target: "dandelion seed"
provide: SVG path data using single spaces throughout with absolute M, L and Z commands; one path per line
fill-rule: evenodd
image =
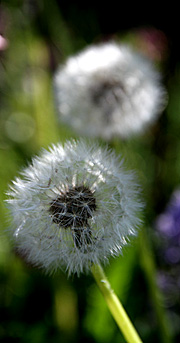
M 120 254 L 130 235 L 135 235 L 140 221 L 137 214 L 141 208 L 141 203 L 139 199 L 139 187 L 133 180 L 133 173 L 124 171 L 123 162 L 118 160 L 112 151 L 101 148 L 95 144 L 90 144 L 82 140 L 67 142 L 64 146 L 60 144 L 42 152 L 40 156 L 33 159 L 32 163 L 22 173 L 23 178 L 17 178 L 11 187 L 8 202 L 12 217 L 12 227 L 11 232 L 18 250 L 29 262 L 42 268 L 51 273 L 59 269 L 67 270 L 69 274 L 75 273 L 88 272 L 93 264 L 107 262 L 110 256 L 114 256 Z
M 69 58 L 63 67 L 62 65 L 55 75 L 54 83 L 55 97 L 59 118 L 78 132 L 78 133 L 94 137 L 100 137 L 108 140 L 116 136 L 126 138 L 131 135 L 142 132 L 150 124 L 155 121 L 163 110 L 167 101 L 166 93 L 161 83 L 161 78 L 159 72 L 155 70 L 153 64 L 145 57 L 130 49 L 129 47 L 112 42 L 89 47 L 77 55 Z

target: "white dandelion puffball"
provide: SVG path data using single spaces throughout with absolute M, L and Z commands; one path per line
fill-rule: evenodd
M 114 153 L 106 148 L 100 148 L 95 144 L 91 144 L 81 140 L 67 142 L 64 146 L 60 144 L 42 152 L 42 156 L 33 158 L 32 164 L 22 172 L 22 179 L 18 178 L 14 181 L 8 194 L 8 203 L 12 217 L 12 224 L 9 232 L 13 237 L 18 251 L 29 262 L 37 266 L 42 267 L 48 272 L 54 272 L 59 269 L 67 270 L 68 274 L 86 272 L 90 269 L 92 263 L 106 263 L 109 257 L 121 254 L 122 247 L 127 243 L 129 236 L 136 234 L 140 220 L 137 214 L 141 208 L 141 203 L 139 199 L 139 187 L 134 181 L 133 173 L 124 171 L 123 162 L 118 160 Z
M 54 85 L 55 101 L 59 118 L 79 133 L 93 137 L 100 137 L 108 140 L 116 136 L 126 138 L 131 135 L 143 131 L 145 127 L 156 119 L 165 106 L 166 102 L 166 92 L 161 84 L 161 80 L 159 72 L 155 70 L 153 64 L 145 57 L 132 50 L 125 45 L 120 45 L 113 42 L 104 44 L 96 45 L 87 48 L 77 55 L 69 58 L 65 64 L 59 68 L 54 77 Z

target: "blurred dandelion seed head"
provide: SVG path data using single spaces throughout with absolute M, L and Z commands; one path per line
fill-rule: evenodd
M 164 108 L 167 101 L 166 92 L 161 84 L 160 75 L 151 62 L 141 55 L 135 52 L 125 45 L 120 45 L 113 42 L 89 47 L 77 55 L 69 58 L 63 67 L 62 65 L 55 75 L 54 81 L 55 99 L 60 119 L 69 125 L 79 133 L 90 136 L 101 137 L 105 139 L 110 139 L 114 136 L 118 136 L 125 138 L 132 134 L 141 132 L 149 124 L 155 120 Z
M 131 235 L 135 235 L 140 221 L 138 214 L 142 206 L 139 200 L 139 187 L 134 180 L 133 173 L 124 171 L 123 162 L 118 160 L 114 153 L 106 148 L 102 149 L 94 143 L 90 144 L 82 140 L 67 142 L 64 146 L 60 144 L 42 152 L 41 156 L 34 158 L 31 164 L 22 172 L 23 178 L 17 178 L 13 183 L 9 192 L 8 204 L 12 215 L 12 223 L 10 231 L 14 238 L 17 248 L 21 255 L 26 257 L 27 261 L 42 268 L 51 273 L 59 269 L 67 270 L 69 274 L 75 273 L 88 272 L 92 263 L 106 263 L 110 256 L 114 256 L 119 254 Z

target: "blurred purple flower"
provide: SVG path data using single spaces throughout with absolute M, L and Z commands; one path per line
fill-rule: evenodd
M 157 278 L 157 283 L 160 288 L 163 292 L 165 297 L 164 299 L 165 301 L 165 305 L 168 307 L 172 307 L 179 303 L 180 297 L 179 290 L 179 286 L 180 278 L 178 277 L 180 270 L 180 269 L 176 267 L 175 270 L 173 267 L 173 270 L 169 271 L 162 270 L 158 271 Z
M 180 189 L 175 191 L 174 191 L 166 207 L 164 212 L 158 216 L 156 220 L 155 225 L 157 232 L 156 238 L 159 243 L 157 253 L 159 259 L 157 275 L 157 283 L 162 292 L 164 296 L 165 305 L 169 311 L 169 315 L 171 319 L 172 328 L 174 335 L 180 333 L 180 318 L 179 314 L 180 304 L 180 240 Z
M 180 262 L 180 190 L 176 190 L 172 195 L 172 196 L 166 208 L 164 213 L 160 214 L 156 221 L 156 227 L 159 232 L 160 236 L 163 240 L 164 244 L 162 247 L 164 257 L 166 262 L 170 264 L 176 264 Z
M 0 51 L 2 51 L 6 49 L 8 45 L 8 43 L 6 39 L 1 35 L 0 36 Z
M 143 27 L 136 30 L 135 31 L 138 48 L 146 55 L 153 60 L 159 62 L 163 61 L 167 56 L 168 52 L 168 40 L 164 32 L 155 28 L 156 27 Z

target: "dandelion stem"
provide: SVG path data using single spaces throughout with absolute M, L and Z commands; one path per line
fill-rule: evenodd
M 115 293 L 106 277 L 102 268 L 100 265 L 93 265 L 91 268 L 92 273 L 96 282 L 104 297 L 110 311 L 116 322 L 123 334 L 125 338 L 128 343 L 142 343 L 142 341 L 139 336 L 130 320 L 121 303 Z

